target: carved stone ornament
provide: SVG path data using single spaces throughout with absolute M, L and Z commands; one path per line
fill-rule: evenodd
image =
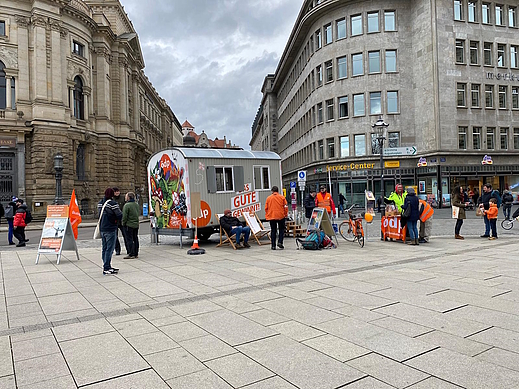
M 31 24 L 35 27 L 41 27 L 46 28 L 48 24 L 48 23 L 47 19 L 41 16 L 33 15 L 31 18 Z
M 18 58 L 17 53 L 15 48 L 3 46 L 0 46 L 0 58 L 6 67 L 7 68 L 14 69 L 18 69 Z
M 18 15 L 15 15 L 15 19 L 16 23 L 19 28 L 26 28 L 28 27 L 30 23 L 30 19 L 26 17 Z

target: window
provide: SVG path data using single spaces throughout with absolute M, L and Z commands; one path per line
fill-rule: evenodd
M 495 128 L 489 127 L 486 131 L 486 148 L 490 150 L 493 150 L 495 147 Z
M 380 114 L 382 113 L 381 104 L 381 92 L 370 92 L 370 114 Z
M 502 67 L 506 66 L 505 55 L 505 51 L 506 45 L 502 44 L 498 44 L 497 47 L 497 65 L 498 67 Z
M 510 67 L 513 68 L 518 68 L 519 66 L 518 56 L 519 46 L 516 46 L 512 45 L 510 49 Z
M 337 58 L 337 67 L 338 67 L 337 71 L 337 75 L 338 79 L 345 78 L 347 77 L 347 58 L 348 57 L 345 56 Z
M 386 72 L 395 72 L 397 71 L 396 56 L 396 50 L 386 50 L 385 55 L 385 60 Z
M 385 31 L 396 31 L 395 12 L 396 11 L 385 11 L 384 14 L 384 27 Z
M 74 116 L 78 119 L 84 120 L 84 106 L 83 99 L 84 101 L 83 90 L 83 84 L 81 79 L 78 75 L 74 79 L 74 87 L 73 91 L 74 105 Z
M 5 36 L 6 31 L 5 26 L 5 21 L 0 21 L 0 36 Z
M 327 140 L 328 158 L 335 158 L 335 139 L 333 138 L 328 138 Z
M 347 157 L 350 155 L 349 150 L 349 136 L 342 136 L 341 138 L 340 136 L 341 158 Z
M 321 86 L 323 82 L 322 67 L 322 65 L 318 65 L 316 68 L 316 74 L 317 82 L 317 86 Z
M 482 23 L 485 24 L 490 24 L 491 19 L 490 10 L 490 4 L 488 3 L 483 3 L 482 6 Z
M 84 45 L 83 45 L 76 41 L 73 41 L 73 53 L 82 57 L 84 57 Z
M 476 1 L 469 1 L 468 4 L 468 21 L 471 22 L 477 22 L 477 16 Z
M 493 44 L 489 42 L 484 42 L 484 65 L 492 65 L 492 61 L 493 55 L 492 51 L 493 47 Z
M 519 128 L 514 128 L 514 136 L 513 134 L 514 140 L 513 138 L 514 144 L 514 149 L 517 150 L 519 149 Z
M 495 17 L 496 25 L 503 25 L 504 23 L 503 16 L 503 12 L 504 6 L 502 5 L 496 5 L 495 8 Z
M 512 109 L 519 109 L 519 87 L 517 86 L 512 86 Z
M 319 159 L 322 160 L 324 159 L 324 145 L 323 140 L 319 140 L 321 141 L 318 141 Z
M 354 108 L 353 106 L 354 112 L 354 116 L 361 116 L 365 115 L 365 107 L 364 94 L 356 94 L 354 95 L 353 96 L 353 102 Z
M 507 86 L 500 85 L 498 94 L 499 106 L 500 109 L 506 109 L 507 107 Z
M 466 107 L 466 84 L 464 83 L 457 83 L 457 106 L 460 107 Z
M 476 150 L 480 150 L 481 148 L 481 127 L 473 127 L 472 135 L 473 145 L 473 149 Z
M 321 31 L 320 29 L 316 31 L 315 34 L 316 50 L 320 49 L 322 46 Z
M 332 38 L 333 40 L 332 33 L 332 25 L 330 24 L 328 24 L 324 26 L 324 33 L 325 45 L 332 43 Z
M 508 128 L 500 128 L 500 149 L 503 150 L 507 150 L 508 148 Z
M 86 179 L 85 170 L 85 145 L 81 143 L 80 143 L 77 148 L 76 153 L 76 176 L 78 180 L 84 180 Z
M 348 96 L 338 97 L 339 111 L 339 118 L 346 118 L 349 116 L 348 101 Z
M 364 75 L 363 74 L 363 56 L 362 52 L 357 54 L 353 54 L 352 57 L 352 76 Z
M 355 16 L 351 16 L 351 30 L 352 28 L 351 35 L 353 36 L 357 35 L 361 35 L 363 33 L 362 22 L 362 15 L 353 15 Z
M 372 133 L 371 136 L 371 154 L 374 155 L 380 155 L 380 148 L 381 144 L 379 141 L 378 135 L 374 133 Z
M 494 89 L 493 85 L 485 85 L 485 107 L 488 108 L 492 108 L 494 107 L 493 102 L 493 95 Z
M 366 154 L 366 141 L 365 136 L 366 135 L 363 134 L 359 135 L 354 135 L 355 156 L 365 156 Z
M 318 103 L 317 106 L 317 122 L 318 124 L 322 124 L 323 122 L 323 105 L 322 103 Z
M 398 113 L 398 92 L 396 91 L 388 91 L 387 94 L 387 112 L 388 114 L 393 113 Z
M 458 148 L 462 150 L 466 150 L 467 148 L 467 127 L 459 127 L 458 130 Z
M 379 13 L 377 12 L 371 12 L 367 14 L 368 22 L 368 33 L 380 32 L 379 31 Z
M 333 64 L 331 60 L 326 62 L 325 63 L 326 81 L 326 82 L 330 82 L 333 81 Z
M 389 132 L 388 135 L 388 146 L 389 148 L 400 147 L 400 133 L 398 132 Z
M 329 121 L 334 119 L 334 100 L 332 99 L 328 100 L 326 100 L 326 108 L 327 120 Z
M 464 50 L 465 44 L 464 40 L 456 40 L 456 63 L 463 63 L 465 62 L 464 55 Z
M 336 24 L 337 32 L 337 40 L 346 38 L 346 19 L 344 18 L 337 20 Z
M 260 189 L 270 189 L 270 170 L 268 166 L 254 166 L 254 188 L 255 190 Z
M 454 0 L 454 20 L 460 21 L 463 20 L 462 7 L 462 1 L 460 0 Z
M 478 84 L 472 84 L 471 87 L 471 106 L 475 108 L 479 108 L 480 106 L 480 85 Z
M 478 52 L 479 54 L 479 42 L 475 41 L 471 41 L 470 44 L 470 64 L 473 65 L 478 65 L 479 63 Z
M 380 65 L 380 52 L 378 51 L 368 52 L 368 61 L 369 73 L 380 73 L 381 70 Z
M 226 192 L 234 190 L 233 181 L 233 167 L 215 167 L 216 181 L 216 190 L 219 192 Z
M 508 9 L 508 23 L 509 27 L 517 27 L 516 16 L 516 7 L 509 6 Z

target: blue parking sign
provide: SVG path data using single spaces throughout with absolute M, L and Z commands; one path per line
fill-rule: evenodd
M 290 188 L 296 188 L 296 182 L 295 181 L 291 181 L 290 184 Z

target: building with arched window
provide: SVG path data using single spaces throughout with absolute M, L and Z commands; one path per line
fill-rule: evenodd
M 385 193 L 392 191 L 397 182 L 417 186 L 420 196 L 445 200 L 448 205 L 450 192 L 456 184 L 479 187 L 486 181 L 501 189 L 512 188 L 517 194 L 519 186 L 519 35 L 517 13 L 519 5 L 518 1 L 422 0 L 305 0 L 296 21 L 275 73 L 267 75 L 262 87 L 263 98 L 252 128 L 252 150 L 270 150 L 278 152 L 282 159 L 284 186 L 297 179 L 297 171 L 307 171 L 307 186 L 328 182 L 330 175 L 334 197 L 341 191 L 349 201 L 363 203 L 365 189 L 372 190 L 377 195 L 381 193 L 380 140 L 383 136 Z M 380 136 L 371 127 L 381 117 L 389 125 Z
M 145 198 L 147 191 L 146 163 L 149 156 L 163 148 L 182 144 L 181 126 L 173 112 L 144 74 L 144 60 L 136 32 L 120 3 L 115 0 L 66 0 L 26 1 L 7 0 L 2 2 L 0 13 L 0 201 L 4 203 L 14 195 L 24 198 L 36 214 L 45 212 L 46 204 L 52 203 L 55 195 L 55 173 L 52 160 L 58 152 L 65 158 L 62 185 L 65 198 L 75 189 L 81 209 L 85 212 L 92 212 L 108 186 L 118 186 L 122 192 L 132 191 Z

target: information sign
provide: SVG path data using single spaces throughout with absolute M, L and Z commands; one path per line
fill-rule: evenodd
M 410 146 L 408 147 L 384 148 L 383 151 L 383 155 L 386 156 L 390 156 L 409 155 L 415 155 L 417 154 L 417 150 L 416 146 Z

